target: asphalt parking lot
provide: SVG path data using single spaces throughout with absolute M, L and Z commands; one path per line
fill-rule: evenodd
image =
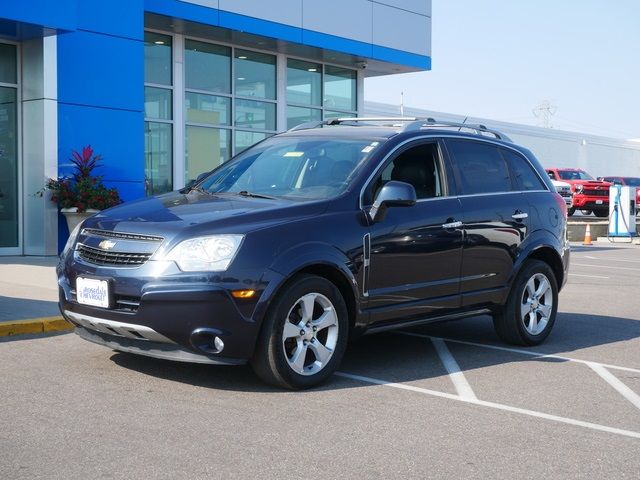
M 558 323 L 545 345 L 530 349 L 512 348 L 498 342 L 488 316 L 403 331 L 368 336 L 352 344 L 338 375 L 321 388 L 304 392 L 283 392 L 261 384 L 248 367 L 219 367 L 173 363 L 113 352 L 68 334 L 42 337 L 10 337 L 0 340 L 0 372 L 3 384 L 0 417 L 0 479 L 65 478 L 472 478 L 638 478 L 640 462 L 640 246 L 606 245 L 573 248 L 569 283 L 561 293 Z

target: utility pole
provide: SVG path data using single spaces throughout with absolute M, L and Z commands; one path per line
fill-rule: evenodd
M 537 105 L 532 111 L 535 117 L 540 119 L 539 125 L 545 128 L 553 128 L 551 121 L 551 117 L 555 114 L 557 110 L 557 106 L 552 104 L 549 100 L 544 100 Z

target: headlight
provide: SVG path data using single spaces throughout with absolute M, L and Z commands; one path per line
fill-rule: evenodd
M 77 238 L 81 229 L 81 224 L 78 224 L 71 233 L 66 243 L 61 255 L 66 256 L 69 251 L 72 250 L 75 244 Z
M 172 249 L 166 257 L 167 260 L 175 261 L 179 268 L 183 271 L 226 271 L 233 260 L 242 242 L 244 235 L 212 235 L 214 236 L 197 237 L 192 239 L 184 240 Z
M 576 186 L 576 192 L 578 193 L 582 193 L 584 189 L 584 186 L 579 184 L 579 185 Z

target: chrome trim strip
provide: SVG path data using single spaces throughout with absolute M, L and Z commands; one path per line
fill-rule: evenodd
M 175 344 L 173 341 L 150 328 L 142 325 L 132 324 L 103 319 L 67 310 L 64 310 L 64 316 L 73 322 L 87 329 L 114 336 L 120 336 L 136 340 Z
M 368 289 L 368 285 L 370 266 L 371 249 L 370 238 L 370 233 L 366 233 L 363 238 L 363 283 L 362 287 L 363 291 L 363 296 L 368 298 L 369 294 Z

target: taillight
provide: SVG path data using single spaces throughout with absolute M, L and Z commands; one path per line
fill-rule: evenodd
M 567 206 L 565 202 L 564 198 L 557 193 L 554 193 L 554 198 L 561 212 L 563 213 L 564 217 L 568 217 L 568 213 Z

